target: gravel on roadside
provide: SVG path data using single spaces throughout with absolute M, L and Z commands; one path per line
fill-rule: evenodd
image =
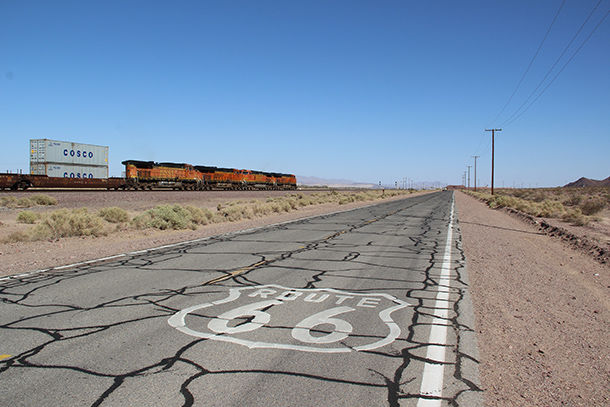
M 537 228 L 502 211 L 490 209 L 484 204 L 460 192 L 456 192 L 456 204 L 471 285 L 481 359 L 480 367 L 481 379 L 485 394 L 485 405 L 490 407 L 521 406 L 610 406 L 610 267 L 599 263 L 584 253 L 573 250 L 563 243 L 539 232 Z

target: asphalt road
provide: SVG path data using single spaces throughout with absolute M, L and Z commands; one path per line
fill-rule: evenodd
M 461 238 L 451 192 L 439 192 L 352 210 L 130 255 L 113 261 L 0 280 L 0 406 L 177 406 L 186 405 L 213 406 L 482 406 L 478 378 L 476 342 Z

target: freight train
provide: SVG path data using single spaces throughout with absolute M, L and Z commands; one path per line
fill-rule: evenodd
M 195 166 L 183 163 L 160 163 L 149 161 L 126 160 L 121 163 L 125 166 L 125 178 L 82 178 L 75 174 L 64 174 L 64 177 L 49 177 L 45 175 L 17 174 L 0 174 L 0 189 L 23 190 L 30 188 L 99 188 L 119 190 L 140 190 L 166 188 L 177 190 L 210 190 L 214 189 L 231 190 L 293 190 L 297 188 L 296 177 L 292 174 L 275 173 L 251 170 L 243 170 L 205 166 Z

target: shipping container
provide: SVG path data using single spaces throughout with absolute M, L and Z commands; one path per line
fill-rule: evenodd
M 103 179 L 108 178 L 108 166 L 90 166 L 65 164 L 47 163 L 30 163 L 30 173 L 34 175 L 46 175 L 50 177 L 73 178 L 85 178 L 94 179 L 92 178 Z
M 47 163 L 70 164 L 77 164 L 91 166 L 108 166 L 108 147 L 95 145 L 77 143 L 44 139 L 30 139 L 30 163 Z

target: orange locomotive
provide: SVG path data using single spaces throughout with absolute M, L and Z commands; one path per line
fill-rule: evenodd
M 126 187 L 133 189 L 151 189 L 155 187 L 167 187 L 175 189 L 194 190 L 227 189 L 297 189 L 296 178 L 293 174 L 286 174 L 247 170 L 242 170 L 204 166 L 193 166 L 189 164 L 169 163 L 158 163 L 150 161 L 143 161 L 129 160 L 123 162 L 126 168 Z

